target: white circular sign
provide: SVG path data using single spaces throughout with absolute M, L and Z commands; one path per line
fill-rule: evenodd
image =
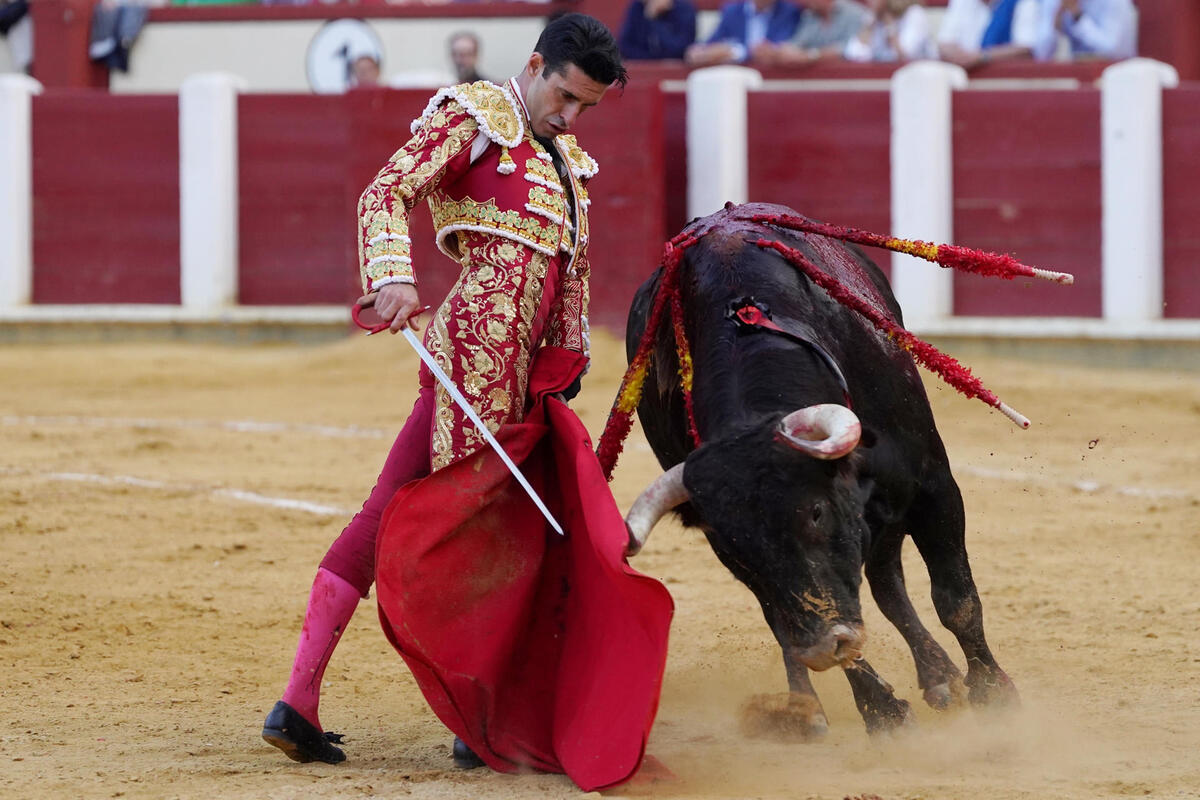
M 381 38 L 365 21 L 354 19 L 330 20 L 318 30 L 310 43 L 306 57 L 306 67 L 308 82 L 313 91 L 319 93 L 342 93 L 351 85 L 355 59 L 368 55 L 381 64 L 383 50 Z

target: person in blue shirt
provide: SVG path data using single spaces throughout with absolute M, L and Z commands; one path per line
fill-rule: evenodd
M 1034 52 L 1036 57 L 1043 60 L 1051 59 L 1056 55 L 1060 37 L 1065 38 L 1071 58 L 1086 57 L 1118 60 L 1136 56 L 1136 10 L 1131 0 L 1043 0 L 1043 28 L 1039 43 Z
M 621 55 L 627 60 L 683 59 L 686 49 L 696 41 L 696 10 L 690 0 L 634 0 L 627 11 L 618 38 Z
M 729 63 L 742 63 L 748 60 L 755 48 L 763 42 L 781 43 L 790 40 L 795 33 L 801 19 L 802 9 L 792 0 L 734 0 L 723 5 L 717 28 L 707 42 L 694 44 L 686 52 L 685 59 L 691 66 L 706 66 Z

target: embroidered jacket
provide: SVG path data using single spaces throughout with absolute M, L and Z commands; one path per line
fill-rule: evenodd
M 587 180 L 597 173 L 597 165 L 568 134 L 553 141 L 567 170 L 560 176 L 553 159 L 529 128 L 526 112 L 515 81 L 503 87 L 482 81 L 439 90 L 413 125 L 413 137 L 391 159 L 360 198 L 360 256 L 365 291 L 393 282 L 415 283 L 407 214 L 422 200 L 428 200 L 440 250 L 463 266 L 460 278 L 426 330 L 426 345 L 491 428 L 522 419 L 529 364 L 540 342 L 588 354 Z M 479 437 L 439 386 L 433 441 L 433 460 L 435 469 L 477 448 Z

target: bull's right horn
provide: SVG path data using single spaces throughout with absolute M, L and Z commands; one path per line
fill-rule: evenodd
M 818 459 L 830 460 L 840 458 L 851 452 L 858 443 L 861 436 L 861 424 L 855 413 L 845 406 L 834 404 L 819 404 L 795 411 L 783 418 L 779 426 L 779 434 L 785 443 Z
M 629 532 L 629 543 L 626 550 L 626 556 L 636 555 L 644 545 L 652 529 L 665 514 L 691 498 L 683 484 L 683 474 L 684 464 L 681 462 L 665 472 L 643 491 L 630 509 L 625 519 Z

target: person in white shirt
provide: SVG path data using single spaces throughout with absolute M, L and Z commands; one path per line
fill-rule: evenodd
M 867 0 L 866 4 L 871 16 L 858 35 L 847 42 L 843 55 L 847 60 L 859 62 L 893 62 L 935 57 L 936 53 L 928 17 L 922 0 Z
M 950 0 L 939 31 L 938 40 L 939 58 L 969 69 L 994 61 L 1031 58 L 1035 47 L 1038 43 L 1041 24 L 1040 0 Z M 1010 4 L 1016 7 L 1011 11 L 1011 32 L 1005 43 L 995 44 L 984 42 L 995 20 L 995 15 L 1004 11 Z
M 1071 57 L 1082 56 L 1117 60 L 1136 56 L 1136 13 L 1132 0 L 1045 0 L 1041 34 L 1034 55 L 1041 60 L 1050 60 L 1057 54 L 1060 36 L 1066 39 Z

